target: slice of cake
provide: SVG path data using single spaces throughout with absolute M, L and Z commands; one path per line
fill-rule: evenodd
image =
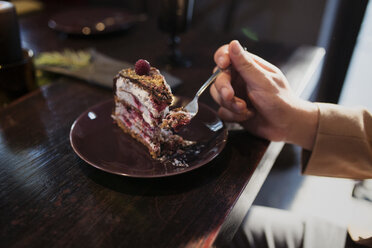
M 129 134 L 135 139 L 145 145 L 148 149 L 153 158 L 157 158 L 174 153 L 183 148 L 192 144 L 194 142 L 184 140 L 182 137 L 176 134 L 180 128 L 190 122 L 190 115 L 186 112 L 180 109 L 170 110 L 169 108 L 173 100 L 173 95 L 170 88 L 165 79 L 156 68 L 152 67 L 146 60 L 139 60 L 135 65 L 135 69 L 132 68 L 124 69 L 114 78 L 114 90 L 115 108 L 112 115 L 118 126 L 125 132 Z

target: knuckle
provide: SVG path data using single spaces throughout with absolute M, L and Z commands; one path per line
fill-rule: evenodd
M 256 70 L 258 69 L 256 65 L 253 60 L 248 54 L 244 53 L 239 56 L 238 67 L 237 69 L 242 72 L 243 71 L 249 71 Z

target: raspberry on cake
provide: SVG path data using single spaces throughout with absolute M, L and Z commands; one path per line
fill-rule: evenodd
M 141 59 L 139 60 L 135 63 L 135 72 L 139 75 L 148 75 L 150 71 L 151 68 L 149 62 L 146 60 Z
M 184 140 L 183 138 L 175 133 L 179 130 L 182 125 L 187 125 L 190 121 L 186 112 L 179 110 L 169 110 L 169 106 L 173 103 L 173 95 L 170 88 L 165 79 L 156 68 L 152 67 L 146 60 L 139 60 L 135 65 L 135 69 L 129 68 L 121 70 L 114 79 L 114 93 L 115 107 L 112 116 L 116 123 L 121 129 L 146 146 L 153 158 L 159 158 L 164 155 L 171 154 L 185 147 L 194 143 L 194 142 Z

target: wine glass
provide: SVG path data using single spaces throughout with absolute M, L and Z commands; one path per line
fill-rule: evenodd
M 180 38 L 179 35 L 184 32 L 188 29 L 191 23 L 193 10 L 194 0 L 160 0 L 160 12 L 158 18 L 158 23 L 160 30 L 170 34 L 169 41 L 169 55 L 165 58 L 165 62 L 168 66 L 175 67 L 187 67 L 191 66 L 191 62 L 183 57 L 178 47 L 180 42 Z

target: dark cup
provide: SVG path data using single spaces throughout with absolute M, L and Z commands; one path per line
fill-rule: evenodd
M 161 0 L 160 3 L 160 11 L 158 19 L 158 25 L 161 30 L 168 33 L 172 35 L 178 35 L 182 33 L 186 32 L 190 25 L 192 19 L 194 0 Z
M 162 58 L 163 62 L 166 66 L 170 68 L 175 67 L 190 67 L 192 62 L 184 57 L 179 49 L 180 38 L 179 35 L 187 31 L 191 23 L 192 17 L 193 12 L 194 0 L 160 0 L 160 10 L 158 18 L 158 26 L 160 30 L 169 34 L 169 50 L 167 56 Z
M 13 100 L 37 88 L 35 77 L 35 72 L 33 62 L 33 52 L 28 49 L 23 49 L 23 60 L 9 64 L 0 65 L 0 90 L 2 94 L 9 101 Z

